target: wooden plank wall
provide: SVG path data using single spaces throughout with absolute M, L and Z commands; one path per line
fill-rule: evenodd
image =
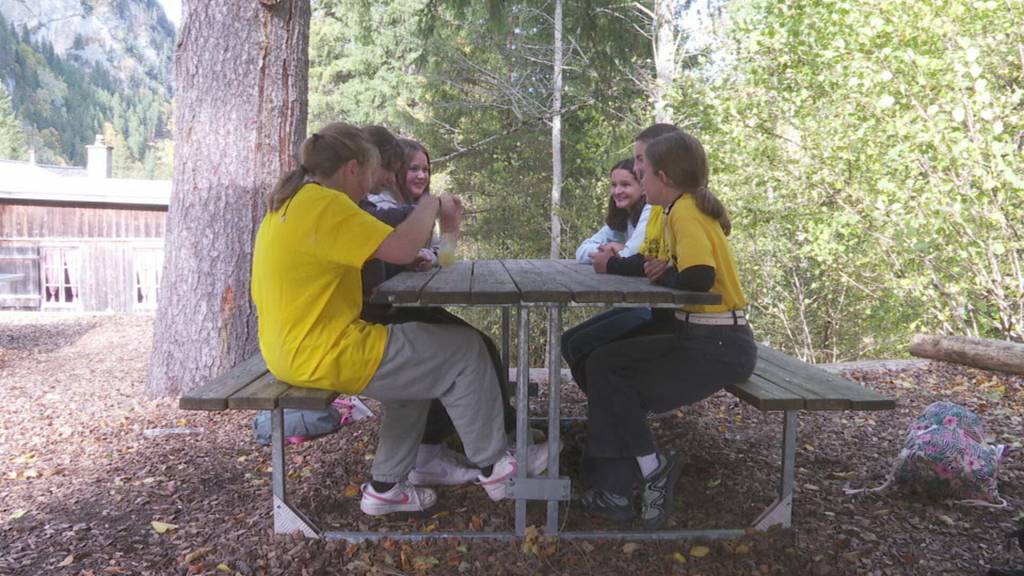
M 81 310 L 131 312 L 135 309 L 134 251 L 139 248 L 162 249 L 166 226 L 166 210 L 112 206 L 106 207 L 90 207 L 10 204 L 0 202 L 0 272 L 23 274 L 23 278 L 0 286 L 0 309 L 39 309 L 41 305 L 40 247 L 74 247 L 79 250 L 82 268 L 80 282 Z
M 134 208 L 114 207 L 109 208 L 0 204 L 0 239 L 42 238 L 163 238 L 165 233 L 166 210 L 150 210 Z

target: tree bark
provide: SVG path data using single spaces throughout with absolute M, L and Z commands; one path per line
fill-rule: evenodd
M 563 17 L 562 0 L 556 0 L 554 11 L 553 72 L 552 134 L 552 181 L 551 204 L 551 235 L 550 258 L 555 259 L 560 258 L 561 221 L 560 216 L 561 194 L 562 184 L 561 129 L 563 78 L 563 49 L 562 45 Z
M 147 393 L 152 397 L 172 395 L 206 384 L 209 380 L 258 350 L 255 310 L 250 297 L 251 259 L 254 235 L 264 211 L 261 199 L 284 170 L 294 167 L 294 153 L 306 131 L 310 0 L 185 0 L 176 53 L 175 150 L 173 189 L 168 216 L 164 266 Z
M 912 340 L 910 347 L 910 353 L 915 356 L 946 361 L 984 369 L 1020 374 L 1024 374 L 1024 344 L 972 337 L 954 336 L 938 336 L 917 334 Z
M 672 123 L 674 119 L 674 113 L 667 99 L 668 94 L 677 75 L 676 58 L 678 43 L 678 35 L 673 16 L 673 10 L 676 4 L 675 0 L 655 0 L 652 36 L 654 61 L 656 74 L 652 95 L 656 123 Z

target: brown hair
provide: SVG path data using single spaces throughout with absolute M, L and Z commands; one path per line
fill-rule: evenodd
M 403 152 L 397 138 L 385 127 L 378 125 L 368 125 L 361 128 L 372 143 L 377 149 L 380 155 L 381 165 L 384 169 L 390 172 L 396 172 L 403 160 Z
M 366 167 L 376 161 L 379 155 L 373 145 L 359 128 L 346 123 L 337 122 L 329 124 L 311 135 L 301 144 L 297 157 L 298 167 L 284 174 L 266 197 L 266 206 L 268 211 L 276 211 L 295 195 L 309 179 L 328 179 L 349 161 L 356 160 L 360 166 Z
M 398 187 L 398 191 L 403 200 L 407 204 L 411 204 L 416 202 L 407 183 L 407 170 L 417 152 L 423 153 L 427 160 L 427 168 L 429 173 L 431 165 L 430 155 L 424 146 L 418 142 L 414 140 L 406 138 L 399 138 L 398 141 L 403 154 L 403 159 L 396 173 L 396 182 Z M 430 184 L 428 178 L 428 183 L 423 193 L 425 195 L 430 195 Z
M 624 209 L 618 208 L 615 204 L 614 199 L 609 196 L 609 199 L 605 222 L 611 229 L 620 232 L 624 232 L 628 230 L 628 223 L 631 222 L 635 226 L 638 222 L 641 214 L 646 204 L 645 198 L 641 197 L 628 209 Z M 617 170 L 623 170 L 628 172 L 633 175 L 634 180 L 636 180 L 636 176 L 633 170 L 634 164 L 634 160 L 631 158 L 621 160 L 614 165 L 608 174 L 610 174 Z M 636 186 L 640 187 L 639 181 Z
M 682 130 L 657 137 L 649 142 L 645 154 L 649 166 L 653 174 L 663 172 L 678 190 L 684 193 L 693 194 L 698 207 L 703 213 L 719 222 L 725 235 L 731 234 L 731 223 L 725 207 L 711 192 L 708 187 L 709 171 L 706 153 L 698 139 Z
M 668 123 L 657 123 L 650 126 L 639 133 L 634 140 L 647 143 L 659 137 L 669 134 L 681 132 L 680 130 L 676 125 Z

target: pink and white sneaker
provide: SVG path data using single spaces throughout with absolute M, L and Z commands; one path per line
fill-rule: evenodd
M 436 494 L 432 489 L 412 486 L 405 482 L 400 482 L 384 493 L 379 493 L 375 491 L 370 483 L 363 484 L 360 506 L 361 510 L 368 515 L 375 516 L 398 512 L 418 512 L 426 510 L 435 505 L 437 500 Z
M 509 479 L 517 475 L 519 465 L 514 455 L 508 451 L 498 462 L 494 464 L 491 475 L 487 477 L 478 476 L 478 481 L 493 501 L 498 501 L 506 497 Z M 546 470 L 548 461 L 549 443 L 529 445 L 527 457 L 528 475 L 535 476 Z
M 435 485 L 453 486 L 471 483 L 476 481 L 480 473 L 479 469 L 468 466 L 462 457 L 446 447 L 442 446 L 435 457 L 426 465 L 422 467 L 416 467 L 409 473 L 408 478 L 409 483 L 416 486 Z

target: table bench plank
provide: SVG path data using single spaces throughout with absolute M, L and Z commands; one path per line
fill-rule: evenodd
M 519 293 L 514 284 L 509 273 L 502 263 L 498 261 L 489 260 L 474 262 L 470 301 L 474 304 L 516 304 L 519 300 Z
M 537 302 L 554 303 L 569 302 L 573 299 L 567 287 L 560 283 L 557 274 L 547 273 L 538 265 L 538 261 L 522 260 L 503 260 L 502 262 L 520 293 L 522 302 Z
M 179 408 L 186 410 L 201 410 L 220 411 L 228 409 L 228 398 L 232 395 L 263 375 L 267 370 L 264 360 L 260 354 L 255 354 L 222 374 L 205 386 L 188 392 L 179 399 Z
M 424 304 L 449 304 L 467 302 L 470 298 L 473 270 L 473 261 L 459 261 L 450 266 L 438 269 L 428 283 L 423 286 L 420 295 L 420 301 Z
M 557 261 L 564 274 L 573 279 L 573 300 L 580 303 L 588 302 L 606 304 L 624 302 L 624 291 L 621 286 L 616 286 L 614 282 L 607 282 L 605 277 L 599 277 L 593 270 L 592 266 L 568 260 Z
M 433 277 L 441 269 L 436 268 L 425 272 L 408 272 L 399 274 L 379 285 L 372 293 L 370 300 L 376 303 L 389 303 L 393 304 L 414 303 L 419 301 L 422 289 Z
M 587 288 L 594 282 L 605 291 L 615 294 L 618 302 L 645 304 L 667 303 L 692 304 L 718 304 L 722 301 L 718 293 L 675 290 L 651 283 L 642 278 L 622 276 L 614 274 L 597 274 L 591 265 L 579 263 L 573 260 L 559 260 L 558 263 L 573 274 L 573 278 L 586 283 Z M 591 294 L 587 292 L 588 302 L 592 302 Z M 604 293 L 599 288 L 596 294 Z
M 745 382 L 727 387 L 727 391 L 749 404 L 762 411 L 795 410 L 804 409 L 805 401 L 803 397 L 783 388 L 779 387 L 757 374 L 756 369 L 754 374 Z
M 245 387 L 231 395 L 228 399 L 228 406 L 232 409 L 241 409 L 270 410 L 277 407 L 277 398 L 289 390 L 290 385 L 279 381 L 269 371 L 264 374 Z
M 311 388 L 297 387 L 293 387 L 277 398 L 278 404 L 281 408 L 294 409 L 321 410 L 329 408 L 331 404 L 340 394 L 335 391 Z
M 765 364 L 773 366 L 790 374 L 792 378 L 814 382 L 815 390 L 819 392 L 824 396 L 840 397 L 849 401 L 851 409 L 862 410 L 886 410 L 895 408 L 895 401 L 857 383 L 786 355 L 773 349 L 763 346 L 759 346 L 759 365 Z

